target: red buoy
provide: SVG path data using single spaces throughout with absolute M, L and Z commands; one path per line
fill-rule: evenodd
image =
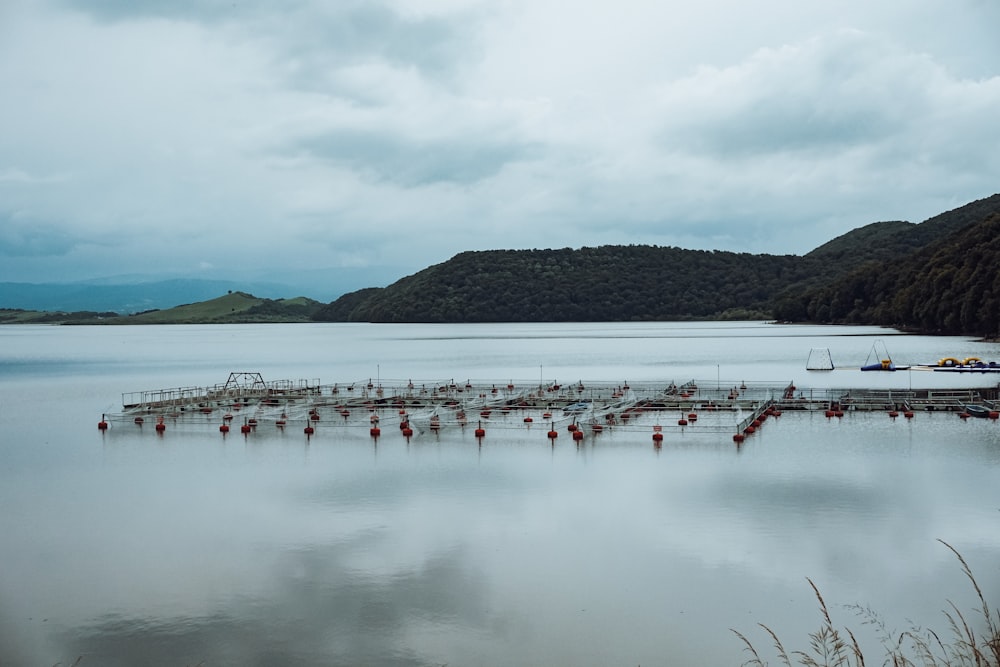
M 141 417 L 137 417 L 134 419 L 134 423 L 141 426 L 144 422 L 144 419 Z
M 684 426 L 688 425 L 688 420 L 683 418 L 682 418 L 678 420 L 678 425 L 680 426 Z
M 526 417 L 523 419 L 524 423 L 529 423 L 527 424 L 533 423 L 533 418 L 529 416 L 530 417 Z
M 553 440 L 557 438 L 559 434 L 558 435 L 558 431 L 552 429 L 550 430 L 549 430 L 547 434 L 548 438 Z
M 578 441 L 582 440 L 584 437 L 583 431 L 574 429 L 572 433 L 573 440 Z
M 165 429 L 165 424 L 162 422 L 158 422 L 155 426 L 155 430 L 162 433 Z
M 241 433 L 245 434 L 249 434 L 250 433 L 252 429 L 250 425 L 248 424 L 243 424 L 241 427 Z
M 663 440 L 663 436 L 662 432 L 654 432 L 652 436 L 652 438 L 655 442 L 659 442 Z
M 224 434 L 229 432 L 230 428 L 228 424 L 223 423 L 219 428 L 219 431 Z
M 737 433 L 733 435 L 733 441 L 738 444 L 742 443 L 745 439 L 744 435 L 740 433 Z
M 372 427 L 370 430 L 370 435 L 375 438 L 379 437 L 381 432 L 379 427 Z
M 107 429 L 108 428 L 108 424 L 105 420 L 105 416 L 103 414 L 101 420 L 98 424 L 98 429 L 102 431 Z
M 315 432 L 314 428 L 310 425 L 307 425 L 304 429 L 304 433 L 307 435 L 311 435 Z
M 413 429 L 408 426 L 407 426 L 401 429 L 401 431 L 402 435 L 407 438 L 411 437 L 413 434 Z
M 478 438 L 483 438 L 485 435 L 485 430 L 480 427 L 475 430 L 475 437 Z

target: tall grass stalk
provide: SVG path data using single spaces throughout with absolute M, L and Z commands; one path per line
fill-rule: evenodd
M 978 624 L 972 623 L 950 599 L 943 613 L 952 639 L 947 642 L 934 630 L 914 626 L 899 632 L 889 630 L 880 616 L 869 608 L 856 605 L 850 607 L 865 625 L 873 626 L 885 652 L 882 664 L 894 667 L 1000 667 L 1000 613 L 990 607 L 968 564 L 960 552 L 941 539 L 937 540 L 956 556 L 963 572 L 971 583 L 979 602 L 976 612 L 982 616 Z M 820 627 L 808 635 L 808 649 L 788 651 L 774 630 L 762 623 L 758 624 L 769 637 L 774 649 L 777 664 L 791 667 L 796 664 L 806 667 L 866 667 L 865 657 L 853 632 L 848 628 L 838 629 L 833 622 L 827 604 L 813 580 L 806 578 L 816 597 L 821 615 Z M 730 629 L 742 643 L 749 658 L 743 663 L 743 667 L 769 667 L 768 663 L 750 639 L 738 630 Z

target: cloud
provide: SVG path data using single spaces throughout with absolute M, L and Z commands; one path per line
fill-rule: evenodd
M 830 151 L 839 151 L 881 140 L 904 129 L 905 108 L 891 102 L 895 93 L 903 92 L 905 100 L 921 94 L 897 79 L 900 70 L 910 69 L 905 78 L 912 78 L 912 64 L 895 62 L 878 43 L 859 34 L 848 34 L 779 49 L 764 49 L 741 64 L 728 68 L 707 68 L 690 77 L 664 87 L 661 103 L 665 110 L 676 112 L 667 118 L 663 141 L 667 148 L 677 147 L 705 155 L 741 159 L 762 154 L 806 152 L 821 160 Z
M 37 257 L 60 256 L 65 254 L 78 243 L 79 240 L 66 236 L 58 226 L 47 222 L 31 219 L 17 213 L 4 213 L 0 210 L 0 257 Z
M 850 229 L 881 219 L 919 220 L 995 192 L 1000 131 L 992 117 L 1000 99 L 1000 46 L 985 27 L 1000 19 L 995 5 L 968 0 L 948 9 L 851 2 L 832 8 L 771 0 L 762 7 L 722 0 L 684 8 L 633 0 L 620 7 L 584 2 L 567 14 L 564 5 L 549 1 L 497 3 L 444 0 L 324 3 L 299 0 L 276 7 L 263 2 L 145 3 L 55 1 L 6 3 L 0 27 L 0 85 L 16 103 L 0 107 L 0 123 L 19 130 L 0 136 L 0 189 L 7 210 L 48 224 L 50 232 L 7 231 L 9 247 L 45 258 L 43 237 L 104 238 L 116 251 L 88 248 L 88 257 L 60 264 L 88 278 L 118 268 L 219 266 L 228 252 L 273 273 L 300 262 L 305 243 L 316 267 L 384 264 L 403 275 L 466 250 L 640 243 L 755 252 L 802 253 Z M 25 262 L 0 268 L 0 279 L 22 279 L 51 269 Z
M 469 44 L 461 23 L 433 14 L 406 14 L 396 9 L 391 3 L 350 0 L 334 3 L 311 2 L 300 0 L 283 3 L 280 10 L 261 2 L 198 1 L 133 3 L 116 0 L 83 1 L 67 0 L 63 4 L 100 21 L 112 23 L 163 21 L 193 24 L 240 33 L 250 32 L 263 41 L 298 74 L 295 80 L 309 88 L 319 87 L 326 80 L 323 71 L 375 60 L 402 67 L 415 67 L 428 75 L 442 75 L 453 71 Z M 317 79 L 310 84 L 307 75 Z
M 525 159 L 531 153 L 527 148 L 509 143 L 471 145 L 461 141 L 449 140 L 423 143 L 403 137 L 390 137 L 384 133 L 375 133 L 338 130 L 303 140 L 299 147 L 310 155 L 346 168 L 364 176 L 371 174 L 377 180 L 384 179 L 401 185 L 410 187 L 445 181 L 463 184 L 468 184 L 494 176 L 509 162 Z

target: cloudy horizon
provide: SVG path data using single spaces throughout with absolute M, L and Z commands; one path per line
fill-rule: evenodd
M 780 0 L 751 3 L 711 0 L 691 6 L 652 1 L 558 3 L 553 0 L 389 0 L 289 3 L 91 0 L 12 1 L 0 7 L 0 121 L 0 280 L 22 282 L 88 279 L 132 273 L 197 276 L 385 267 L 386 283 L 467 250 L 643 244 L 775 254 L 802 254 L 856 227 L 882 220 L 919 221 L 999 191 L 1000 45 L 995 38 L 1000 4 L 986 0 L 914 4 L 894 0 L 874 6 L 855 0 L 824 6 Z

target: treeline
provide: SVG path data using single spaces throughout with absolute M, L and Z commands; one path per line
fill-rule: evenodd
M 831 241 L 804 256 L 763 255 L 639 245 L 532 250 L 503 250 L 466 252 L 384 287 L 354 291 L 317 310 L 312 319 L 323 321 L 417 322 L 640 321 L 703 319 L 778 319 L 790 321 L 878 324 L 927 331 L 995 336 L 998 330 L 993 267 L 1000 266 L 996 252 L 996 214 L 1000 213 L 1000 194 L 930 218 L 919 225 L 906 222 L 880 222 L 862 227 Z

